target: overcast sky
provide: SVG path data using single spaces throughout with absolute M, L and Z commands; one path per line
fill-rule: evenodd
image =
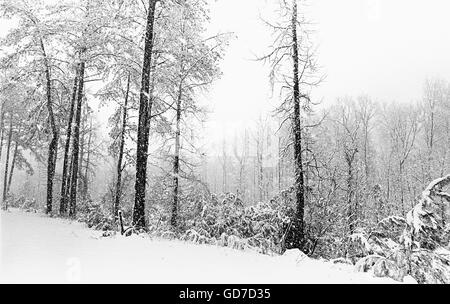
M 366 94 L 380 101 L 391 101 L 406 102 L 420 98 L 424 80 L 428 77 L 442 77 L 450 80 L 450 19 L 447 15 L 450 11 L 450 0 L 308 0 L 309 4 L 307 15 L 309 19 L 315 22 L 316 38 L 319 48 L 319 62 L 328 78 L 315 93 L 316 97 L 330 103 L 340 96 Z M 270 5 L 279 0 L 212 0 L 210 32 L 231 31 L 238 36 L 230 45 L 227 55 L 222 63 L 223 78 L 215 84 L 207 98 L 213 112 L 210 117 L 205 134 L 207 141 L 213 146 L 222 141 L 222 136 L 233 137 L 236 132 L 252 125 L 259 115 L 270 111 L 277 105 L 276 99 L 270 99 L 271 95 L 268 79 L 268 69 L 259 62 L 253 61 L 255 54 L 259 54 L 271 44 L 270 33 L 258 16 L 270 16 Z M 0 19 L 0 34 L 4 33 L 5 23 Z
M 328 78 L 315 93 L 317 98 L 323 99 L 325 103 L 331 103 L 339 96 L 366 94 L 380 101 L 390 101 L 407 102 L 420 98 L 424 80 L 428 77 L 443 77 L 450 80 L 450 19 L 447 15 L 450 11 L 450 0 L 309 0 L 307 17 L 315 22 L 316 38 L 319 48 L 319 62 Z M 253 55 L 271 44 L 268 30 L 259 18 L 260 14 L 265 15 L 267 6 L 277 0 L 219 0 L 212 5 L 212 30 L 233 31 L 238 37 L 231 45 L 222 66 L 224 74 L 222 80 L 215 85 L 210 96 L 214 111 L 209 126 L 209 137 L 217 140 L 219 134 L 231 135 L 257 118 L 259 114 L 276 106 L 276 100 L 269 101 L 271 95 L 268 83 L 268 71 L 258 62 L 249 61 Z

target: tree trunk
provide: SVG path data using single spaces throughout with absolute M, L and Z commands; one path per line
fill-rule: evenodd
M 70 158 L 70 162 L 68 172 L 66 189 L 67 203 L 66 209 L 67 208 L 69 209 L 68 211 L 70 212 L 70 195 L 71 191 L 72 179 L 73 167 L 74 157 L 73 153 L 71 153 Z
M 430 133 L 428 147 L 428 152 L 427 177 L 430 181 L 433 177 L 433 173 L 432 175 L 433 167 L 434 147 L 435 123 L 434 106 L 431 106 L 430 112 L 430 125 L 431 123 L 430 129 Z
M 259 202 L 263 202 L 264 200 L 264 178 L 263 157 L 263 145 L 264 135 L 259 138 L 258 137 L 257 146 L 257 159 L 258 165 L 257 169 L 258 183 L 258 198 Z
M 76 76 L 75 76 L 70 108 L 68 124 L 67 129 L 67 136 L 65 145 L 63 166 L 62 183 L 61 187 L 60 210 L 60 215 L 66 215 L 67 211 L 68 197 L 68 190 L 69 186 L 68 182 L 69 180 L 68 175 L 69 157 L 70 144 L 72 133 L 72 129 L 73 119 L 74 115 L 75 103 L 77 97 L 78 81 L 78 77 L 79 69 L 77 66 L 76 72 Z
M 87 154 L 85 171 L 84 178 L 83 189 L 82 193 L 83 197 L 83 200 L 86 200 L 88 198 L 89 182 L 89 178 L 88 180 L 90 162 L 91 150 L 90 152 L 92 141 L 92 131 L 93 133 L 92 126 L 92 115 L 90 121 L 89 133 L 88 142 L 86 152 Z
M 86 123 L 85 119 L 86 111 L 82 112 L 82 117 L 80 125 L 80 137 L 79 141 L 78 166 L 78 175 L 77 173 L 78 180 L 78 184 L 77 188 L 82 200 L 83 200 L 83 191 L 82 191 L 84 187 L 85 178 L 83 174 L 83 164 L 84 160 L 85 148 Z M 86 110 L 86 108 L 83 109 Z
M 295 183 L 294 185 L 297 208 L 295 216 L 292 222 L 291 233 L 292 238 L 288 244 L 290 248 L 295 248 L 302 249 L 305 240 L 304 231 L 304 209 L 305 205 L 304 196 L 304 175 L 302 155 L 302 136 L 301 131 L 300 96 L 299 69 L 298 37 L 297 34 L 297 2 L 294 0 L 293 3 L 292 27 L 293 47 L 293 56 L 294 68 L 293 70 L 294 82 L 293 92 L 294 100 L 293 131 L 294 135 L 294 153 L 295 175 Z
M 49 214 L 52 212 L 53 204 L 53 184 L 55 172 L 57 156 L 58 144 L 59 135 L 55 120 L 53 109 L 52 100 L 52 92 L 51 82 L 50 67 L 43 42 L 41 38 L 40 44 L 44 62 L 45 69 L 46 85 L 47 110 L 49 115 L 49 119 L 52 133 L 52 138 L 49 145 L 48 152 L 47 180 L 47 204 L 46 213 Z
M 3 103 L 1 108 L 0 125 L 0 160 L 1 162 L 3 148 L 4 134 L 4 118 L 5 116 Z
M 10 151 L 12 135 L 12 123 L 13 118 L 11 114 L 10 121 L 9 130 L 7 146 L 6 157 L 5 167 L 4 180 L 3 190 L 2 203 L 6 205 L 4 207 L 6 211 L 8 209 L 7 196 L 7 181 L 9 165 Z
M 224 138 L 222 145 L 222 156 L 223 160 L 222 167 L 222 182 L 223 192 L 226 193 L 228 192 L 228 157 L 226 149 L 226 141 Z
M 145 209 L 145 199 L 147 172 L 149 128 L 152 103 L 150 98 L 150 76 L 152 60 L 153 44 L 154 28 L 155 10 L 157 0 L 150 0 L 147 19 L 147 25 L 145 41 L 145 48 L 143 65 L 141 89 L 140 94 L 139 120 L 138 127 L 137 151 L 136 170 L 135 195 L 135 201 L 133 217 L 133 225 L 137 228 L 146 228 Z
M 79 81 L 77 97 L 77 102 L 76 115 L 74 129 L 74 133 L 72 153 L 73 157 L 72 162 L 72 172 L 70 184 L 70 196 L 69 217 L 76 217 L 76 206 L 77 194 L 78 174 L 79 156 L 80 126 L 81 122 L 82 106 L 84 85 L 85 63 L 83 60 L 80 65 Z
M 12 183 L 12 179 L 14 172 L 15 166 L 18 150 L 18 144 L 16 141 L 12 160 L 11 167 L 9 174 L 9 178 L 7 188 L 6 194 L 10 192 L 10 188 Z
M 114 204 L 113 209 L 113 215 L 115 220 L 117 220 L 120 207 L 120 203 L 122 192 L 122 179 L 123 165 L 123 161 L 125 142 L 125 137 L 127 122 L 127 113 L 130 85 L 131 78 L 129 74 L 128 76 L 127 83 L 127 87 L 126 91 L 124 104 L 123 109 L 122 126 L 120 138 L 120 143 L 118 159 L 117 170 L 117 176 L 116 191 Z
M 283 187 L 282 183 L 283 169 L 283 158 L 281 148 L 282 141 L 280 135 L 278 138 L 278 192 L 281 193 Z
M 402 216 L 406 217 L 406 212 L 404 200 L 404 176 L 403 178 L 404 171 L 404 167 L 403 162 L 400 162 L 399 169 L 400 190 L 400 200 Z
M 358 211 L 358 205 L 357 201 L 355 197 L 356 193 L 355 185 L 354 170 L 354 162 L 357 151 L 356 149 L 352 151 L 346 151 L 345 156 L 348 168 L 347 185 L 347 210 L 348 226 L 350 235 L 353 235 L 355 232 L 358 219 L 357 213 Z
M 171 224 L 173 227 L 177 227 L 178 210 L 179 194 L 179 184 L 180 162 L 180 146 L 181 148 L 180 141 L 181 131 L 180 127 L 181 117 L 182 90 L 182 85 L 180 84 L 179 88 L 177 104 L 176 127 L 175 141 L 174 164 L 173 168 L 174 180 L 173 200 L 172 213 Z

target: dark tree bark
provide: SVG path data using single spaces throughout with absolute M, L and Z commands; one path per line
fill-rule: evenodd
M 7 185 L 9 165 L 10 153 L 12 135 L 13 127 L 12 122 L 13 124 L 13 118 L 11 114 L 10 120 L 8 137 L 6 155 L 5 170 L 4 175 L 4 179 L 3 192 L 2 201 L 4 205 L 5 210 L 9 209 L 8 208 L 7 199 L 8 192 L 7 194 Z
M 298 19 L 297 12 L 297 2 L 293 0 L 292 30 L 293 48 L 292 53 L 292 57 L 294 65 L 293 74 L 293 78 L 294 84 L 293 88 L 294 106 L 293 120 L 294 146 L 295 182 L 294 187 L 296 202 L 296 213 L 291 226 L 291 239 L 288 245 L 291 248 L 303 249 L 304 239 L 305 241 L 304 230 L 304 210 L 305 206 L 304 181 L 304 175 L 302 153 L 302 138 L 300 104 L 300 99 L 299 66 L 298 38 L 297 31 L 297 23 Z
M 77 66 L 76 73 L 71 100 L 69 115 L 67 130 L 67 134 L 64 152 L 64 154 L 62 180 L 60 199 L 60 215 L 67 215 L 68 193 L 68 189 L 70 184 L 68 184 L 69 179 L 68 176 L 69 157 L 70 144 L 72 133 L 72 128 L 75 106 L 75 102 L 77 97 L 78 81 L 78 77 L 79 69 Z
M 85 63 L 83 60 L 80 65 L 79 80 L 77 99 L 76 115 L 74 129 L 74 133 L 72 153 L 73 158 L 72 161 L 72 169 L 70 187 L 70 196 L 69 217 L 76 217 L 76 206 L 77 194 L 78 176 L 79 154 L 80 130 L 82 107 L 84 85 Z
M 78 166 L 78 175 L 77 173 L 78 180 L 78 184 L 77 188 L 82 200 L 83 200 L 84 196 L 83 191 L 84 187 L 85 177 L 83 174 L 83 168 L 85 149 L 86 122 L 85 118 L 87 111 L 86 113 L 86 108 L 84 108 L 84 114 L 82 110 L 82 117 L 80 127 L 80 137 L 79 141 Z
M 89 133 L 87 146 L 86 153 L 87 153 L 85 169 L 83 186 L 82 191 L 82 195 L 84 201 L 88 198 L 88 194 L 89 178 L 88 179 L 89 174 L 90 160 L 91 153 L 92 135 L 93 130 L 92 129 L 92 118 L 91 116 L 90 122 Z
M 407 212 L 405 207 L 404 182 L 404 176 L 403 178 L 404 170 L 404 164 L 405 164 L 404 160 L 401 160 L 399 164 L 399 176 L 400 194 L 400 200 L 402 216 L 406 217 Z
M 345 158 L 347 165 L 348 172 L 347 181 L 347 213 L 349 232 L 351 236 L 355 233 L 358 219 L 358 203 L 356 199 L 355 179 L 354 172 L 354 163 L 356 156 L 358 152 L 357 148 L 350 149 L 345 152 Z
M 136 172 L 135 195 L 135 201 L 133 217 L 133 225 L 137 228 L 146 228 L 145 209 L 145 197 L 147 172 L 148 150 L 149 128 L 152 105 L 150 97 L 150 76 L 152 60 L 153 45 L 154 27 L 155 11 L 157 0 L 149 0 L 150 3 L 148 11 L 146 35 L 141 87 L 140 96 L 139 118 L 138 131 L 137 149 Z
M 49 145 L 48 152 L 47 180 L 47 204 L 46 213 L 48 214 L 52 212 L 53 204 L 53 184 L 55 172 L 57 156 L 59 133 L 56 125 L 55 118 L 53 110 L 52 97 L 52 89 L 51 82 L 50 65 L 48 59 L 42 39 L 41 38 L 40 45 L 44 62 L 46 82 L 46 88 L 47 108 L 52 134 L 52 138 Z
M 181 119 L 181 114 L 182 108 L 181 110 L 182 98 L 182 86 L 180 83 L 177 102 L 176 125 L 175 144 L 174 159 L 173 172 L 174 178 L 173 201 L 172 212 L 171 225 L 176 228 L 177 224 L 178 212 L 179 192 L 179 184 L 180 162 L 180 150 L 181 146 L 180 143 L 181 131 L 180 127 Z
M 18 150 L 18 144 L 16 141 L 15 146 L 12 161 L 11 165 L 11 169 L 10 169 L 8 182 L 6 194 L 10 192 L 10 188 L 12 183 L 12 179 L 14 172 L 15 166 Z
M 264 178 L 263 157 L 263 150 L 264 138 L 264 134 L 260 134 L 263 136 L 258 135 L 258 137 L 256 143 L 257 148 L 256 146 L 257 152 L 256 150 L 257 158 L 257 181 L 258 197 L 258 201 L 263 203 L 264 199 Z
M 129 96 L 130 86 L 130 75 L 128 75 L 126 92 L 125 93 L 125 99 L 123 107 L 122 127 L 121 129 L 120 142 L 118 159 L 117 170 L 117 176 L 116 191 L 114 204 L 113 209 L 113 215 L 115 220 L 117 220 L 120 207 L 120 202 L 122 194 L 122 179 L 123 165 L 123 161 L 125 142 L 125 135 L 127 123 L 127 113 Z
M 70 158 L 70 162 L 68 172 L 66 190 L 67 200 L 67 204 L 66 208 L 68 208 L 69 209 L 68 211 L 70 212 L 70 197 L 72 181 L 72 177 L 73 167 L 74 157 L 73 153 L 71 153 Z
M 3 149 L 4 135 L 4 119 L 5 115 L 3 107 L 3 104 L 2 104 L 0 120 L 0 154 L 0 159 L 1 161 Z

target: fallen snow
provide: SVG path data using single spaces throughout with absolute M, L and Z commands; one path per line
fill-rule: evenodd
M 351 265 L 335 265 L 331 263 L 311 259 L 299 253 L 291 252 L 284 256 L 272 257 L 250 252 L 236 251 L 231 249 L 205 245 L 198 245 L 177 241 L 154 240 L 142 237 L 125 238 L 120 236 L 109 238 L 101 238 L 99 232 L 89 230 L 81 224 L 66 220 L 49 218 L 42 215 L 25 213 L 15 210 L 1 213 L 0 252 L 0 282 L 6 283 L 180 283 L 244 284 L 249 283 L 375 283 L 396 283 L 389 279 L 374 278 L 367 274 L 357 273 Z

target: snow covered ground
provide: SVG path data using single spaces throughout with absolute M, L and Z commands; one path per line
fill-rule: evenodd
M 356 273 L 351 266 L 339 265 L 313 260 L 306 257 L 297 262 L 296 253 L 278 257 L 272 257 L 250 252 L 235 251 L 231 249 L 205 245 L 201 246 L 177 241 L 153 240 L 141 237 L 126 238 L 119 236 L 111 238 L 101 238 L 99 232 L 89 230 L 81 224 L 61 219 L 54 219 L 37 214 L 30 214 L 15 210 L 1 213 L 0 252 L 0 282 L 5 283 L 181 283 L 221 283 L 225 284 L 262 283 L 396 283 L 392 280 L 374 278 L 367 274 Z

